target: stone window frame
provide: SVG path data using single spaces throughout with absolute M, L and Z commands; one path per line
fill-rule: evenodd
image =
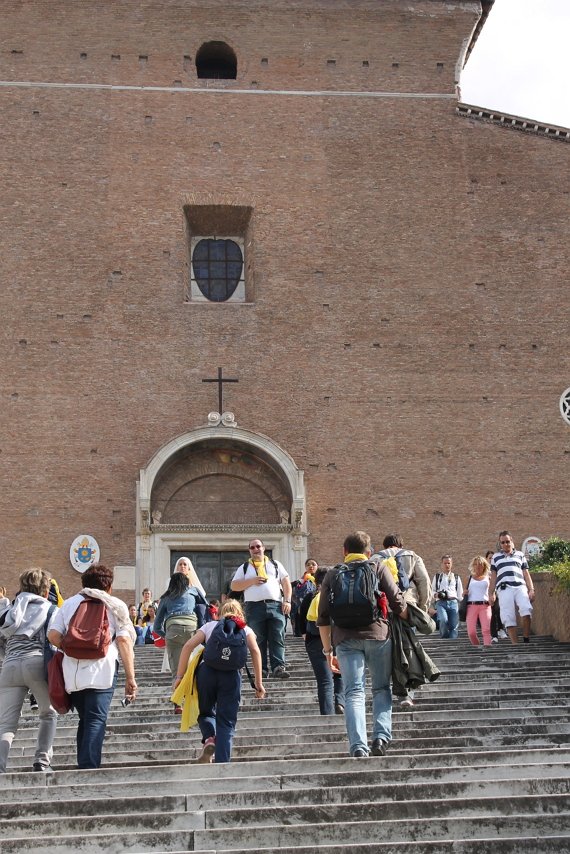
M 242 305 L 254 302 L 253 208 L 247 205 L 231 204 L 187 204 L 183 207 L 186 239 L 187 267 L 188 271 L 185 289 L 185 301 L 194 305 Z M 192 261 L 193 249 L 200 239 L 231 239 L 239 245 L 243 256 L 242 276 L 236 290 L 228 300 L 218 302 L 209 299 L 202 294 L 194 277 Z

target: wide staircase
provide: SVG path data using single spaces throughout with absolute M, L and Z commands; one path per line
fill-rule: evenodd
M 120 688 L 113 702 L 104 749 L 104 767 L 96 771 L 74 769 L 75 714 L 59 719 L 53 763 L 57 771 L 50 779 L 31 771 L 38 715 L 26 708 L 10 757 L 10 772 L 0 776 L 0 852 L 11 852 L 177 852 L 258 851 L 351 854 L 376 851 L 397 852 L 570 852 L 570 647 L 546 637 L 533 637 L 531 644 L 514 647 L 506 640 L 480 652 L 465 640 L 443 641 L 433 636 L 424 643 L 443 672 L 439 680 L 421 689 L 413 709 L 394 708 L 394 739 L 385 758 L 349 759 L 343 716 L 321 717 L 318 713 L 315 682 L 300 639 L 287 637 L 287 650 L 292 676 L 289 681 L 269 680 L 267 700 L 258 702 L 246 684 L 231 765 L 195 764 L 201 749 L 198 729 L 183 735 L 168 700 L 170 677 L 161 673 L 162 651 L 151 647 L 135 649 L 140 694 L 136 704 L 122 709 Z

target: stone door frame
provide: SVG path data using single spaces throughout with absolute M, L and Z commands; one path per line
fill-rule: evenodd
M 242 549 L 251 538 L 258 536 L 273 550 L 274 557 L 284 564 L 292 580 L 301 577 L 307 555 L 307 521 L 304 472 L 298 469 L 291 456 L 272 440 L 262 434 L 234 426 L 229 427 L 220 425 L 195 429 L 187 432 L 169 442 L 157 451 L 145 468 L 141 469 L 137 486 L 136 529 L 136 591 L 137 601 L 143 588 L 149 586 L 155 596 L 166 590 L 170 573 L 170 553 L 171 549 L 217 551 Z M 180 450 L 193 444 L 221 438 L 236 442 L 253 452 L 261 451 L 272 458 L 288 483 L 292 498 L 289 524 L 261 525 L 256 527 L 242 524 L 228 525 L 169 525 L 153 524 L 151 517 L 151 500 L 153 485 L 160 471 L 170 458 Z

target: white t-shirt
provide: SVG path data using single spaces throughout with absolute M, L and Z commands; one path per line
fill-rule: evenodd
M 214 629 L 217 625 L 219 621 L 214 620 L 204 624 L 199 630 L 203 632 L 205 636 L 205 642 L 207 642 L 211 635 Z M 245 626 L 244 629 L 246 637 L 252 635 L 256 636 L 253 631 L 249 626 Z
M 63 661 L 63 672 L 66 692 L 70 693 L 87 689 L 98 689 L 102 690 L 111 688 L 115 677 L 119 654 L 117 645 L 113 641 L 110 645 L 105 658 L 99 659 L 81 660 L 65 655 Z M 66 633 L 70 620 L 84 598 L 79 593 L 64 602 L 50 624 L 50 630 L 54 630 L 63 635 Z M 107 608 L 109 626 L 112 637 L 118 636 L 131 637 L 128 629 L 118 630 L 113 613 Z M 117 604 L 122 605 L 121 601 L 116 599 Z
M 471 602 L 480 601 L 489 602 L 489 577 L 487 577 L 477 580 L 473 577 L 470 578 L 468 592 L 468 601 Z
M 245 602 L 257 602 L 267 600 L 272 600 L 281 602 L 282 598 L 281 589 L 281 581 L 289 576 L 282 564 L 276 560 L 277 569 L 272 561 L 268 559 L 265 566 L 267 574 L 267 580 L 264 584 L 252 586 L 244 590 L 244 598 Z M 248 580 L 257 577 L 256 569 L 249 561 L 244 575 L 243 564 L 239 567 L 233 577 L 232 581 L 239 581 Z

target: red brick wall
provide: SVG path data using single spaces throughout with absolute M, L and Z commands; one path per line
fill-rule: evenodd
M 207 87 L 183 61 L 208 39 L 226 39 L 238 55 L 238 80 L 222 83 L 223 93 L 0 86 L 1 205 L 0 210 L 2 405 L 0 415 L 1 515 L 0 582 L 13 586 L 20 570 L 39 562 L 59 576 L 65 593 L 75 590 L 79 579 L 68 564 L 69 545 L 80 532 L 96 536 L 107 564 L 133 565 L 135 548 L 135 486 L 139 470 L 165 441 L 203 424 L 218 400 L 212 387 L 201 383 L 220 366 L 241 381 L 226 391 L 226 402 L 242 427 L 263 432 L 284 448 L 306 474 L 311 554 L 324 563 L 336 559 L 345 532 L 358 526 L 370 530 L 376 544 L 387 531 L 398 529 L 435 572 L 440 554 L 451 550 L 461 570 L 473 554 L 492 547 L 497 530 L 508 526 L 519 541 L 528 534 L 568 536 L 570 431 L 558 413 L 558 397 L 569 384 L 567 250 L 570 239 L 566 145 L 456 117 L 454 100 L 236 93 L 257 81 L 260 88 L 452 94 L 455 62 L 476 20 L 474 4 L 375 2 L 131 2 L 118 4 L 55 2 L 8 3 L 3 24 L 0 80 L 52 82 Z M 188 275 L 183 206 L 202 203 L 252 205 L 255 298 L 251 305 L 184 304 Z

